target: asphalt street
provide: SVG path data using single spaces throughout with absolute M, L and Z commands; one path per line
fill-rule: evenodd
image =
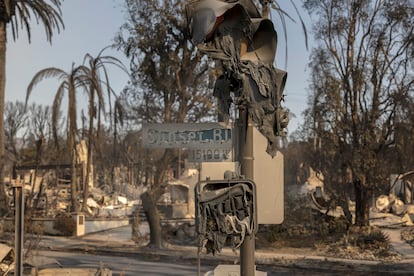
M 126 226 L 97 233 L 89 234 L 79 237 L 60 237 L 42 236 L 39 246 L 41 250 L 39 254 L 40 259 L 33 259 L 32 264 L 37 266 L 46 265 L 43 260 L 47 260 L 48 265 L 58 264 L 65 265 L 93 265 L 106 264 L 115 271 L 115 275 L 197 275 L 197 267 L 198 261 L 197 248 L 193 246 L 181 246 L 171 245 L 161 250 L 157 250 L 136 245 L 131 239 L 131 226 Z M 257 270 L 266 271 L 268 276 L 275 275 L 414 275 L 414 250 L 400 241 L 397 236 L 397 231 L 393 231 L 391 237 L 396 240 L 394 244 L 400 248 L 403 258 L 399 263 L 387 264 L 375 261 L 340 259 L 322 256 L 308 256 L 256 250 L 255 254 Z M 201 254 L 200 261 L 202 274 L 220 264 L 237 264 L 240 256 L 229 248 L 224 248 L 222 252 L 214 256 Z M 75 254 L 73 256 L 64 254 Z

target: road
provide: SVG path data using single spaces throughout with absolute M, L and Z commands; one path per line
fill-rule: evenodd
M 103 267 L 111 269 L 114 276 L 119 275 L 127 276 L 128 275 L 144 275 L 148 276 L 171 275 L 175 275 L 192 276 L 197 275 L 197 264 L 183 264 L 159 262 L 155 260 L 140 260 L 129 257 L 96 255 L 79 253 L 48 251 L 37 251 L 35 256 L 28 260 L 31 264 L 35 264 L 40 268 L 96 268 Z M 214 267 L 203 265 L 200 267 L 201 275 L 210 270 L 214 269 Z
M 140 260 L 129 256 L 99 255 L 84 253 L 54 251 L 37 251 L 32 258 L 26 259 L 27 262 L 40 268 L 98 268 L 102 267 L 110 269 L 114 276 L 133 276 L 131 275 L 160 276 L 176 275 L 185 276 L 196 276 L 198 268 L 196 263 L 171 263 L 154 259 L 144 260 Z M 256 270 L 267 272 L 267 276 L 295 276 L 302 275 L 323 276 L 332 275 L 332 272 L 320 271 L 313 269 L 300 269 L 291 267 L 269 266 L 258 266 Z M 217 264 L 205 264 L 201 263 L 200 270 L 200 275 L 202 276 L 208 271 L 213 271 Z M 336 274 L 339 275 L 365 275 L 367 274 L 353 273 L 349 271 Z
M 54 237 L 42 237 L 40 248 L 49 248 L 53 251 L 33 251 L 32 254 L 37 254 L 33 260 L 25 258 L 25 262 L 41 267 L 55 268 L 59 267 L 86 268 L 98 268 L 102 265 L 112 270 L 114 275 L 197 275 L 197 261 L 194 257 L 195 251 L 184 247 L 179 250 L 168 250 L 161 255 L 151 251 L 139 250 L 135 248 L 135 244 L 131 239 L 131 230 L 130 225 L 102 232 L 95 233 L 76 238 Z M 281 275 L 285 276 L 308 275 L 316 276 L 334 275 L 338 276 L 353 275 L 388 275 L 391 271 L 393 275 L 413 275 L 414 261 L 414 255 L 403 254 L 409 258 L 400 263 L 390 264 L 372 264 L 348 261 L 341 261 L 307 258 L 295 258 L 291 259 L 287 256 L 278 254 L 275 262 L 269 262 L 274 265 L 264 265 L 265 261 L 273 256 L 269 256 L 262 252 L 258 252 L 258 262 L 257 270 L 267 272 L 267 276 Z M 219 264 L 232 263 L 238 259 L 233 256 L 226 259 L 224 252 L 221 257 L 204 259 L 201 262 L 201 275 L 212 270 Z

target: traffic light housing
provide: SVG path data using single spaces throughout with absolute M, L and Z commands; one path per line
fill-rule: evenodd
M 262 18 L 252 0 L 201 0 L 191 2 L 186 6 L 188 26 L 192 40 L 202 52 L 214 60 L 219 61 L 223 74 L 219 76 L 215 86 L 215 94 L 221 103 L 227 103 L 229 90 L 234 93 L 235 104 L 247 109 L 259 131 L 267 138 L 268 142 L 267 152 L 272 156 L 276 154 L 279 144 L 279 137 L 285 135 L 289 117 L 288 111 L 280 105 L 283 100 L 283 92 L 287 76 L 286 72 L 275 68 L 273 64 L 277 46 L 277 34 L 271 20 Z M 224 112 L 228 112 L 229 108 L 224 104 L 223 106 Z

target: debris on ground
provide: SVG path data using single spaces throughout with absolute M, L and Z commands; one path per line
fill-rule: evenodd
M 167 243 L 179 245 L 197 245 L 198 239 L 196 232 L 195 224 L 188 222 L 182 222 L 184 223 L 172 224 L 167 224 L 163 225 L 163 235 L 164 239 Z
M 401 239 L 405 241 L 405 242 L 409 244 L 413 247 L 414 247 L 414 226 L 410 226 L 412 227 L 408 227 L 401 230 Z
M 315 185 L 312 190 L 307 182 L 307 188 L 297 187 L 292 191 L 287 191 L 285 199 L 285 221 L 280 225 L 261 226 L 257 235 L 257 247 L 272 250 L 286 250 L 290 248 L 293 252 L 298 252 L 308 249 L 312 250 L 311 254 L 350 259 L 371 260 L 392 263 L 399 261 L 401 257 L 393 248 L 387 235 L 381 231 L 381 227 L 401 227 L 410 223 L 410 216 L 406 213 L 410 209 L 404 204 L 404 211 L 399 210 L 400 215 L 391 212 L 398 209 L 391 205 L 381 211 L 377 208 L 370 208 L 370 219 L 371 227 L 357 227 L 350 224 L 345 218 L 341 209 L 334 204 L 324 192 L 321 186 Z M 348 204 L 351 212 L 355 212 L 355 205 L 351 200 Z M 400 207 L 402 205 L 397 203 L 396 206 Z
M 10 271 L 14 269 L 14 249 L 4 244 L 0 243 L 0 275 L 7 275 Z
M 392 248 L 389 237 L 377 227 L 364 227 L 352 226 L 343 237 L 333 244 L 329 244 L 326 248 L 326 252 L 328 256 L 343 258 L 348 259 L 367 260 L 380 261 L 390 263 L 401 261 L 401 256 Z

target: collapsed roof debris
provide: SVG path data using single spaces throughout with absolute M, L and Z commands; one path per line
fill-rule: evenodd
M 7 275 L 10 271 L 14 269 L 14 250 L 10 247 L 4 244 L 1 244 L 0 242 L 0 275 Z

